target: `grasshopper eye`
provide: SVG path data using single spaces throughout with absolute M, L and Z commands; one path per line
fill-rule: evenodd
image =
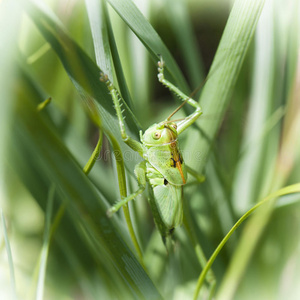
M 175 129 L 176 131 L 177 129 L 177 125 L 176 124 L 172 124 L 171 127 Z
M 158 131 L 153 134 L 153 138 L 157 140 L 158 139 L 161 137 L 161 133 Z

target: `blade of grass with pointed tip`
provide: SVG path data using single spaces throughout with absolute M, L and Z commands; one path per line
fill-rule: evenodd
M 118 52 L 111 27 L 109 16 L 107 11 L 106 2 L 105 0 L 98 1 L 92 0 L 90 1 L 86 1 L 86 5 L 88 13 L 89 20 L 92 33 L 94 46 L 97 65 L 103 70 L 105 74 L 109 75 L 113 83 L 114 68 L 118 81 L 118 85 L 120 89 L 120 92 L 126 102 L 131 109 L 132 107 L 132 102 L 131 97 L 129 93 L 119 57 Z
M 190 16 L 188 12 L 187 6 L 187 2 L 183 0 L 167 0 L 165 7 L 166 12 L 165 13 L 170 23 L 174 35 L 177 40 L 177 44 L 181 52 L 186 64 L 189 75 L 190 81 L 192 85 L 192 89 L 196 88 L 203 82 L 204 78 L 204 68 L 201 56 L 200 51 L 197 46 L 191 22 Z
M 298 52 L 299 48 L 299 35 L 300 25 L 298 16 L 299 6 L 295 3 L 290 8 L 293 13 L 291 16 L 294 20 L 290 20 L 289 25 L 284 30 L 274 31 L 269 31 L 267 26 L 262 23 L 261 29 L 263 35 L 267 31 L 282 49 L 287 48 L 292 44 L 294 48 L 293 55 L 286 56 L 282 52 L 274 53 L 274 57 L 270 67 L 276 70 L 276 64 L 285 63 L 291 61 L 295 68 L 293 68 L 294 78 L 290 76 L 289 89 L 286 93 L 288 95 L 286 115 L 283 121 L 282 132 L 278 134 L 271 153 L 274 157 L 272 164 L 269 168 L 259 164 L 258 174 L 260 175 L 263 169 L 269 170 L 270 175 L 261 178 L 266 181 L 258 191 L 262 194 L 280 188 L 288 179 L 297 157 L 297 148 L 300 123 L 299 121 L 300 57 Z M 243 283 L 248 279 L 244 278 L 247 268 L 250 264 L 252 258 L 254 262 L 254 254 L 256 250 L 261 251 L 259 243 L 271 217 L 275 205 L 271 201 L 270 205 L 253 216 L 246 225 L 243 234 L 226 273 L 219 293 L 221 299 L 232 299 L 235 293 L 239 293 L 240 282 L 245 279 Z M 269 1 L 265 11 L 265 19 L 277 25 L 277 21 L 283 21 L 274 18 L 274 9 L 273 2 Z M 273 72 L 273 81 L 274 89 L 278 89 L 278 82 L 282 80 L 282 72 Z M 260 52 L 265 51 L 274 46 L 273 39 L 266 46 L 261 39 L 261 42 L 265 46 L 259 48 Z M 291 32 L 291 28 L 294 34 L 290 36 L 291 40 L 298 39 L 298 44 L 290 43 L 285 38 Z M 270 158 L 270 152 L 264 149 L 265 154 L 262 158 L 262 162 Z M 266 148 L 270 147 L 270 143 L 268 143 Z M 286 91 L 281 91 L 282 95 Z M 275 93 L 273 96 L 278 97 Z M 298 26 L 293 26 L 298 23 Z M 251 235 L 251 240 L 248 239 Z
M 120 280 L 124 281 L 128 287 L 128 292 L 135 298 L 141 298 L 152 299 L 161 297 L 151 281 L 135 257 L 126 244 L 120 233 L 122 229 L 118 227 L 115 218 L 109 219 L 106 215 L 107 205 L 105 200 L 83 172 L 81 168 L 60 140 L 54 128 L 43 115 L 43 113 L 38 113 L 36 109 L 37 101 L 33 102 L 32 95 L 22 87 L 19 92 L 24 93 L 18 102 L 16 108 L 16 121 L 13 125 L 13 136 L 18 146 L 14 146 L 14 151 L 19 151 L 23 149 L 24 152 L 17 154 L 26 156 L 22 159 L 33 166 L 31 168 L 37 168 L 45 180 L 52 183 L 56 186 L 58 196 L 65 201 L 67 211 L 73 223 L 73 226 L 83 228 L 90 238 L 92 254 L 98 261 L 102 261 L 104 252 L 120 275 Z
M 131 103 L 131 98 L 129 94 L 120 61 L 110 24 L 109 16 L 108 15 L 105 1 L 98 2 L 92 1 L 86 1 L 86 5 L 88 9 L 91 28 L 93 33 L 93 37 L 96 37 L 99 32 L 100 22 L 103 33 L 104 34 L 99 36 L 103 38 L 93 38 L 95 49 L 101 51 L 103 59 L 105 57 L 110 58 L 111 54 L 113 55 L 113 61 L 115 62 L 116 72 L 121 93 L 125 99 L 128 99 L 126 103 Z M 113 152 L 116 153 L 120 157 L 116 161 L 117 170 L 120 194 L 121 198 L 125 198 L 127 194 L 125 175 L 124 159 L 119 145 L 113 136 L 107 131 L 106 135 L 109 139 L 113 148 Z M 143 264 L 142 252 L 138 243 L 131 220 L 128 205 L 127 203 L 123 208 L 124 213 L 128 229 L 135 247 L 140 259 L 140 262 Z M 113 67 L 110 63 L 110 60 L 103 60 L 100 55 L 96 52 L 96 58 L 98 66 L 105 65 L 112 71 Z
M 40 266 L 39 271 L 37 288 L 36 295 L 36 299 L 38 300 L 42 300 L 44 296 L 44 289 L 45 283 L 46 269 L 49 250 L 50 242 L 50 232 L 52 211 L 54 199 L 55 186 L 53 185 L 52 185 L 49 191 L 45 216 L 45 222 L 44 237 L 41 254 L 40 261 Z
M 3 213 L 2 209 L 0 209 L 1 221 L 1 226 L 3 230 L 4 240 L 5 240 L 5 244 L 8 260 L 9 268 L 10 272 L 11 288 L 11 295 L 12 299 L 17 299 L 16 287 L 15 274 L 14 270 L 14 266 L 11 249 L 9 240 L 6 227 L 4 214 Z
M 166 69 L 171 75 L 177 86 L 184 91 L 187 92 L 189 91 L 186 81 L 183 76 L 177 64 L 173 58 L 170 52 L 165 45 L 157 33 L 149 22 L 142 14 L 131 0 L 108 0 L 109 3 L 140 40 L 148 50 L 155 63 L 160 59 L 159 55 L 163 55 L 162 56 L 166 64 Z
M 5 217 L 2 208 L 3 203 L 10 200 L 7 196 L 7 185 L 9 184 L 5 177 L 6 175 L 5 163 L 7 154 L 7 139 L 11 133 L 10 125 L 13 120 L 12 107 L 13 109 L 13 92 L 15 88 L 14 79 L 16 70 L 15 57 L 17 46 L 17 42 L 15 38 L 18 34 L 21 16 L 21 14 L 18 8 L 18 3 L 15 1 L 2 1 L 0 4 L 0 27 L 6 30 L 0 30 L 0 64 L 1 68 L 0 77 L 0 138 L 1 142 L 0 147 L 0 217 L 1 221 L 0 225 L 0 229 L 3 233 L 7 256 L 10 276 L 11 295 L 10 296 L 11 299 L 17 299 L 17 295 L 15 275 L 13 258 L 8 234 L 5 222 Z M 1 287 L 4 293 L 1 295 L 6 295 L 3 283 Z
M 232 9 L 220 42 L 212 65 L 208 75 L 208 79 L 201 94 L 200 103 L 203 110 L 203 116 L 208 115 L 217 116 L 214 118 L 199 118 L 198 122 L 202 130 L 201 134 L 191 130 L 186 144 L 189 146 L 189 151 L 196 154 L 191 156 L 199 158 L 191 163 L 187 160 L 187 164 L 193 165 L 195 169 L 201 173 L 205 164 L 210 151 L 211 145 L 219 128 L 226 109 L 230 101 L 230 95 L 232 94 L 234 86 L 236 82 L 244 59 L 253 37 L 254 32 L 265 0 L 256 0 L 252 1 L 236 0 Z
M 115 112 L 112 103 L 112 101 L 105 84 L 99 81 L 100 70 L 96 64 L 91 59 L 77 44 L 67 33 L 56 17 L 46 6 L 39 3 L 28 1 L 24 7 L 26 11 L 46 40 L 55 51 L 69 76 L 74 85 L 89 108 L 88 102 L 96 100 L 101 105 L 96 105 L 100 112 L 103 122 L 103 126 L 113 133 L 117 138 L 122 148 L 128 150 L 123 144 L 120 134 Z M 128 127 L 133 135 L 137 136 L 139 126 L 137 121 L 128 106 L 124 103 L 126 108 L 124 113 Z
M 266 121 L 269 118 L 273 108 L 275 98 L 272 92 L 272 88 L 274 81 L 274 56 L 275 52 L 274 41 L 273 11 L 270 7 L 270 5 L 266 5 L 260 21 L 258 27 L 255 38 L 255 51 L 254 62 L 253 81 L 247 120 L 242 148 L 247 150 L 239 161 L 237 168 L 236 177 L 234 182 L 233 197 L 233 205 L 237 213 L 242 213 L 246 211 L 249 206 L 257 199 L 261 192 L 260 188 L 265 185 L 264 178 L 266 177 L 262 170 L 269 170 L 266 166 L 267 157 L 265 156 L 266 152 L 266 144 L 271 142 L 270 135 L 274 130 L 262 139 L 258 139 L 264 129 Z M 274 156 L 269 153 L 269 158 Z M 273 149 L 278 148 L 274 144 Z M 241 200 L 240 194 L 244 195 Z M 244 171 L 246 168 L 247 172 Z
M 231 236 L 236 230 L 249 216 L 251 214 L 261 206 L 267 202 L 268 202 L 282 196 L 296 193 L 300 193 L 300 183 L 288 186 L 287 186 L 277 191 L 272 193 L 260 201 L 243 215 L 234 225 L 220 243 L 214 252 L 209 259 L 198 280 L 197 286 L 194 298 L 196 300 L 201 287 L 204 281 L 205 277 L 207 273 L 210 269 L 217 256 L 227 242 Z M 223 294 L 220 299 L 232 299 L 231 297 L 225 298 Z
M 58 211 L 59 217 L 51 231 L 51 235 L 53 235 L 54 244 L 53 250 L 60 250 L 60 255 L 55 259 L 61 259 L 63 268 L 59 274 L 49 273 L 49 280 L 55 276 L 55 280 L 58 284 L 61 279 L 63 283 L 66 276 L 74 281 L 81 287 L 83 280 L 92 282 L 93 275 L 96 274 L 101 277 L 105 274 L 103 278 L 115 283 L 113 287 L 109 285 L 105 286 L 107 292 L 111 295 L 116 295 L 120 297 L 123 294 L 130 296 L 132 295 L 122 278 L 120 281 L 120 274 L 117 268 L 112 265 L 111 259 L 106 253 L 101 244 L 97 244 L 97 247 L 89 241 L 86 235 L 82 233 L 82 224 L 77 217 L 74 221 L 72 212 L 60 210 L 65 207 L 64 196 L 56 193 L 55 206 L 55 211 Z M 46 210 L 45 197 L 45 192 L 52 186 L 39 163 L 32 156 L 32 149 L 26 150 L 23 144 L 14 144 L 10 150 L 13 160 L 13 170 L 17 173 L 18 177 L 44 211 Z M 89 293 L 93 293 L 96 289 L 95 284 L 91 284 Z M 29 298 L 33 298 L 34 292 L 31 290 Z M 126 232 L 123 232 L 123 238 L 126 237 Z M 62 295 L 58 291 L 58 296 Z

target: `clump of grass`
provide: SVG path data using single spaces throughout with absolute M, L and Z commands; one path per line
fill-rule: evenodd
M 219 254 L 203 270 L 213 270 L 217 282 L 215 294 L 218 299 L 247 298 L 269 298 L 282 295 L 297 295 L 298 268 L 290 267 L 298 258 L 299 214 L 299 182 L 299 69 L 299 8 L 296 3 L 286 7 L 277 1 L 237 1 L 226 11 L 211 5 L 208 10 L 203 6 L 182 1 L 167 1 L 145 10 L 148 20 L 130 0 L 81 1 L 68 7 L 52 2 L 52 8 L 38 2 L 24 1 L 22 27 L 15 35 L 19 37 L 19 52 L 1 51 L 1 64 L 14 60 L 14 70 L 0 81 L 1 112 L 8 112 L 0 132 L 9 137 L 0 156 L 5 163 L 7 199 L 2 205 L 13 230 L 7 234 L 11 241 L 12 255 L 9 264 L 17 274 L 16 293 L 22 295 L 32 293 L 22 286 L 30 277 L 34 284 L 35 257 L 41 250 L 44 231 L 43 267 L 40 272 L 39 294 L 51 298 L 80 294 L 84 298 L 157 298 L 197 297 L 198 279 L 205 263 L 199 264 L 199 252 L 209 258 L 216 248 Z M 186 221 L 192 229 L 176 228 L 174 252 L 168 254 L 154 225 L 145 193 L 121 213 L 111 219 L 107 218 L 106 211 L 111 204 L 135 190 L 137 184 L 132 171 L 140 159 L 123 143 L 111 98 L 104 84 L 99 81 L 100 70 L 109 76 L 123 97 L 128 132 L 134 138 L 139 139 L 139 130 L 165 118 L 179 105 L 156 83 L 156 66 L 160 54 L 166 62 L 166 77 L 187 94 L 206 77 L 205 84 L 199 100 L 204 113 L 194 127 L 188 129 L 180 141 L 186 163 L 200 174 L 205 172 L 206 180 L 202 185 L 188 185 L 183 189 L 187 206 Z M 198 44 L 199 32 L 208 26 L 219 26 L 222 33 L 215 55 L 207 75 L 203 69 L 207 64 L 206 56 L 200 54 L 204 44 Z M 221 248 L 217 248 L 222 239 L 246 212 L 270 194 L 272 199 L 242 225 Z M 199 292 L 201 299 L 207 297 L 209 288 L 207 279 Z M 53 101 L 41 109 L 39 104 L 50 97 Z M 15 8 L 7 6 L 5 15 L 13 15 Z M 22 254 L 14 251 L 19 243 L 23 245 Z M 45 230 L 40 217 L 45 214 L 47 220 Z M 20 202 L 29 210 L 25 213 L 19 210 Z M 16 49 L 16 45 L 10 40 L 8 49 Z M 0 34 L 1 45 L 7 40 L 5 35 Z M 56 193 L 47 197 L 53 185 Z M 217 22 L 228 18 L 225 26 Z M 185 106 L 181 116 L 190 112 Z M 53 200 L 52 214 L 48 208 Z M 213 18 L 218 12 L 223 18 Z M 9 23 L 17 19 L 4 19 Z M 95 146 L 94 156 L 89 160 Z M 290 277 L 290 285 L 285 284 Z

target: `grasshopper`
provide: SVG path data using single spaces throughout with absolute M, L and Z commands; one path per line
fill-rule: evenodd
M 135 198 L 145 190 L 147 181 L 151 187 L 151 196 L 149 201 L 155 222 L 162 236 L 164 243 L 167 236 L 171 235 L 175 228 L 183 223 L 183 187 L 186 183 L 187 179 L 187 169 L 178 145 L 178 136 L 196 121 L 202 113 L 202 109 L 197 102 L 186 95 L 164 77 L 164 62 L 161 57 L 158 66 L 158 80 L 166 87 L 183 101 L 183 102 L 166 120 L 151 126 L 146 130 L 144 134 L 140 130 L 140 143 L 126 134 L 124 118 L 122 114 L 120 102 L 121 98 L 117 90 L 105 74 L 101 73 L 100 80 L 106 84 L 112 97 L 119 123 L 122 139 L 126 144 L 141 155 L 144 160 L 136 166 L 134 172 L 138 182 L 138 190 L 115 204 L 107 211 L 108 217 L 116 212 L 124 205 Z M 184 119 L 172 121 L 169 119 L 186 103 L 195 108 L 195 111 Z

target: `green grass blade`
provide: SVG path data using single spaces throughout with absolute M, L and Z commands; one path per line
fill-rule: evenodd
M 203 82 L 204 78 L 204 68 L 200 53 L 200 49 L 198 47 L 195 39 L 195 35 L 192 28 L 191 20 L 189 15 L 187 6 L 187 2 L 183 0 L 167 0 L 165 6 L 165 13 L 170 23 L 174 35 L 177 40 L 177 44 L 180 49 L 186 65 L 189 76 L 190 81 L 192 85 L 192 89 L 196 89 Z
M 100 74 L 100 70 L 96 64 L 91 59 L 77 44 L 69 35 L 57 19 L 49 10 L 48 8 L 43 5 L 35 3 L 29 1 L 26 3 L 25 8 L 28 14 L 42 34 L 47 42 L 49 43 L 58 56 L 71 80 L 89 108 L 89 101 L 93 101 L 95 100 L 101 105 L 97 105 L 103 120 L 103 126 L 112 132 L 118 137 L 119 142 L 121 142 L 118 125 L 115 117 L 115 113 L 110 96 L 105 85 L 99 81 Z M 138 129 L 138 123 L 130 110 L 124 102 L 126 108 L 125 113 L 127 125 L 132 132 L 137 135 Z
M 6 227 L 4 214 L 2 210 L 3 203 L 6 210 L 6 201 L 12 200 L 8 197 L 7 188 L 6 171 L 5 164 L 7 152 L 7 140 L 11 133 L 10 125 L 13 120 L 13 116 L 12 112 L 13 108 L 13 92 L 15 88 L 14 79 L 16 70 L 15 57 L 17 45 L 16 37 L 18 33 L 20 23 L 21 15 L 16 1 L 2 1 L 0 4 L 0 27 L 6 30 L 0 30 L 0 64 L 1 68 L 0 77 L 0 138 L 1 142 L 0 147 L 0 216 L 1 222 L 0 229 L 3 233 L 7 256 L 10 276 L 10 282 L 11 290 L 10 299 L 17 299 L 16 281 L 15 276 L 14 264 L 7 229 Z M 6 294 L 4 284 L 1 284 L 1 291 L 3 288 L 3 294 L 1 293 L 2 296 Z
M 6 227 L 4 214 L 3 213 L 2 209 L 0 209 L 1 219 L 1 224 L 2 226 L 5 243 L 6 251 L 8 259 L 9 268 L 10 272 L 11 286 L 11 295 L 12 299 L 17 299 L 16 287 L 16 283 L 15 276 L 14 267 L 11 249 L 9 240 Z
M 285 117 L 283 120 L 282 132 L 277 133 L 277 137 L 269 142 L 262 151 L 261 165 L 257 165 L 257 160 L 254 161 L 257 169 L 257 174 L 261 176 L 262 170 L 267 170 L 269 174 L 261 177 L 263 181 L 261 185 L 258 184 L 257 193 L 264 195 L 277 189 L 284 185 L 291 175 L 292 169 L 296 167 L 298 140 L 300 126 L 299 117 L 299 97 L 300 57 L 295 50 L 294 55 L 284 56 L 285 51 L 276 53 L 273 48 L 274 46 L 273 38 L 280 46 L 280 50 L 289 49 L 290 45 L 286 37 L 292 30 L 294 34 L 298 33 L 296 36 L 290 37 L 294 43 L 294 38 L 298 38 L 298 45 L 292 44 L 298 51 L 299 47 L 299 20 L 297 12 L 299 12 L 299 5 L 295 3 L 290 8 L 291 16 L 295 20 L 290 20 L 288 28 L 284 26 L 284 30 L 280 31 L 275 31 L 276 26 L 281 22 L 274 17 L 274 7 L 272 2 L 268 2 L 268 6 L 264 12 L 264 19 L 259 29 L 261 34 L 267 36 L 272 35 L 273 39 L 269 42 L 268 47 L 271 48 L 274 56 L 269 68 L 273 69 L 272 75 L 274 76 L 272 84 L 277 93 L 274 93 L 273 97 L 278 97 L 278 89 L 285 94 L 287 105 Z M 235 293 L 240 293 L 240 281 L 246 282 L 248 279 L 246 271 L 250 264 L 250 262 L 255 260 L 254 253 L 260 251 L 262 247 L 260 243 L 273 213 L 274 205 L 270 205 L 263 210 L 259 211 L 247 224 L 244 231 L 238 246 L 234 254 L 220 289 L 220 294 L 224 295 L 224 299 L 231 299 Z M 286 60 L 293 63 L 293 67 L 294 77 L 289 78 L 288 86 L 291 90 L 285 91 L 286 87 L 282 86 L 282 73 L 276 72 Z M 269 49 L 265 47 L 259 47 L 260 52 L 267 51 L 266 56 L 269 54 Z M 275 110 L 278 103 L 273 100 L 271 109 Z M 266 22 L 270 22 L 270 26 L 273 30 L 269 30 L 268 26 L 265 26 Z M 273 158 L 269 166 L 264 162 Z M 298 181 L 298 177 L 294 177 L 292 182 Z M 283 272 L 281 268 L 278 268 L 278 272 Z M 298 27 L 292 26 L 298 22 Z M 265 93 L 268 93 L 268 85 L 266 89 Z M 274 285 L 274 294 L 276 294 L 276 289 Z M 285 231 L 283 235 L 287 235 Z M 264 45 L 263 41 L 260 42 Z
M 187 84 L 177 64 L 161 39 L 150 23 L 146 19 L 131 0 L 108 0 L 108 1 L 114 9 L 131 29 L 144 45 L 149 52 L 155 63 L 159 60 L 159 55 L 163 55 L 162 56 L 166 64 L 166 70 L 172 75 L 173 79 L 178 87 L 184 91 L 189 92 Z
M 262 205 L 271 200 L 285 195 L 296 193 L 300 193 L 300 183 L 292 185 L 283 188 L 269 195 L 259 202 L 253 207 L 249 210 L 238 220 L 227 234 L 220 243 L 214 252 L 209 259 L 207 264 L 201 273 L 197 283 L 197 287 L 194 295 L 194 299 L 196 300 L 201 287 L 202 286 L 206 276 L 217 256 L 236 229 L 248 218 L 250 214 L 251 214 Z M 226 297 L 224 294 L 220 294 L 220 299 L 232 299 L 232 297 L 228 295 L 228 291 L 226 291 Z
M 47 202 L 47 204 L 45 216 L 45 223 L 44 236 L 41 254 L 40 259 L 40 266 L 39 271 L 37 288 L 36 295 L 36 300 L 42 300 L 44 297 L 44 291 L 46 272 L 47 262 L 50 244 L 50 237 L 51 221 L 52 211 L 54 199 L 55 186 L 53 185 L 52 185 L 48 195 Z
M 121 93 L 128 103 L 132 103 L 127 87 L 116 46 L 113 35 L 107 10 L 105 1 L 98 2 L 92 1 L 86 1 L 86 5 L 88 9 L 90 23 L 93 35 L 94 44 L 96 51 L 96 58 L 99 66 L 103 65 L 108 67 L 110 71 L 113 71 L 109 60 L 105 59 L 101 59 L 101 55 L 97 54 L 97 48 L 102 53 L 102 57 L 110 58 L 112 53 L 116 68 L 116 73 Z M 115 153 L 117 170 L 120 194 L 121 198 L 123 198 L 127 196 L 124 161 L 120 147 L 114 136 L 107 132 L 106 135 L 109 139 L 113 148 L 113 152 Z M 124 205 L 123 209 L 128 229 L 142 265 L 143 265 L 143 260 L 142 253 L 135 235 L 130 216 L 128 205 Z M 102 29 L 104 35 L 100 34 L 100 28 Z M 101 28 L 99 23 L 101 20 Z M 101 38 L 97 38 L 99 34 Z M 111 73 L 111 79 L 112 77 L 112 72 Z
M 99 66 L 101 70 L 110 77 L 113 83 L 114 81 L 114 72 L 118 80 L 118 84 L 114 83 L 117 86 L 119 86 L 120 92 L 126 102 L 131 109 L 132 107 L 132 102 L 131 97 L 129 93 L 119 57 L 111 26 L 108 11 L 107 13 L 106 1 L 103 0 L 99 1 L 86 1 L 86 5 L 92 33 L 94 46 L 97 65 Z
M 125 170 L 124 159 L 119 145 L 115 139 L 112 135 L 108 135 L 108 139 L 109 138 L 112 145 L 116 160 L 116 165 L 118 177 L 119 188 L 121 199 L 125 198 L 129 195 L 127 195 L 126 179 Z M 144 265 L 142 252 L 136 236 L 134 230 L 130 215 L 128 204 L 127 204 L 123 206 L 123 208 L 124 214 L 128 229 L 130 235 L 140 260 L 141 265 L 145 268 Z
M 50 186 L 50 182 L 56 185 L 57 196 L 65 202 L 67 213 L 72 223 L 67 227 L 76 228 L 88 242 L 88 252 L 83 255 L 93 259 L 98 263 L 104 260 L 114 266 L 118 274 L 114 280 L 124 282 L 127 287 L 125 291 L 119 291 L 130 295 L 135 298 L 157 299 L 161 298 L 153 283 L 128 247 L 121 234 L 123 231 L 114 218 L 109 219 L 106 215 L 107 205 L 103 197 L 83 172 L 81 168 L 59 138 L 56 130 L 44 116 L 44 112 L 38 113 L 36 109 L 37 101 L 33 104 L 32 94 L 24 86 L 20 91 L 23 95 L 18 102 L 16 108 L 17 117 L 13 127 L 14 146 L 12 148 L 20 158 L 17 162 L 21 162 L 22 166 L 17 166 L 23 173 L 26 169 L 39 170 L 40 174 L 34 179 L 42 178 Z M 28 180 L 32 180 L 26 176 L 24 184 L 27 185 Z M 39 189 L 36 182 L 33 182 L 34 188 Z M 103 266 L 99 265 L 97 269 L 101 270 Z M 75 247 L 79 247 L 77 239 Z
M 242 213 L 261 195 L 261 186 L 266 186 L 264 181 L 265 175 L 262 170 L 270 168 L 265 168 L 266 161 L 271 157 L 273 162 L 274 153 L 266 155 L 266 143 L 271 144 L 270 135 L 275 132 L 274 128 L 264 139 L 258 139 L 264 130 L 265 124 L 274 108 L 274 102 L 275 98 L 272 92 L 272 88 L 274 81 L 274 69 L 275 49 L 273 45 L 274 33 L 274 25 L 272 21 L 273 12 L 269 4 L 262 17 L 255 39 L 255 52 L 254 63 L 253 80 L 247 125 L 245 129 L 244 139 L 242 147 L 247 147 L 247 151 L 239 161 L 234 187 L 233 204 L 237 212 Z M 273 148 L 276 155 L 278 145 L 274 144 Z M 240 194 L 246 195 L 241 199 Z M 243 172 L 246 168 L 249 172 Z
M 89 174 L 94 165 L 96 161 L 98 156 L 99 156 L 101 150 L 103 137 L 103 131 L 101 130 L 99 130 L 99 138 L 96 146 L 91 156 L 86 164 L 83 169 L 83 172 L 87 175 Z
M 199 158 L 199 151 L 201 151 L 201 157 L 198 161 L 186 164 L 194 165 L 195 169 L 202 171 L 210 151 L 212 142 L 222 121 L 225 111 L 230 101 L 230 97 L 233 91 L 234 86 L 236 82 L 244 59 L 251 42 L 264 2 L 263 0 L 246 1 L 242 0 L 237 0 L 234 4 L 221 39 L 212 65 L 209 73 L 207 82 L 201 95 L 200 102 L 203 112 L 203 118 L 198 121 L 202 130 L 201 135 L 198 133 L 190 133 L 187 145 L 193 145 L 188 149 L 193 153 L 197 153 Z M 206 114 L 215 118 L 204 118 Z
M 86 0 L 85 3 L 87 10 L 89 20 L 90 28 L 92 33 L 94 48 L 95 55 L 97 64 L 102 71 L 106 74 L 113 80 L 113 66 L 111 60 L 111 51 L 108 39 L 107 21 L 105 17 L 103 2 L 101 1 L 90 0 Z

